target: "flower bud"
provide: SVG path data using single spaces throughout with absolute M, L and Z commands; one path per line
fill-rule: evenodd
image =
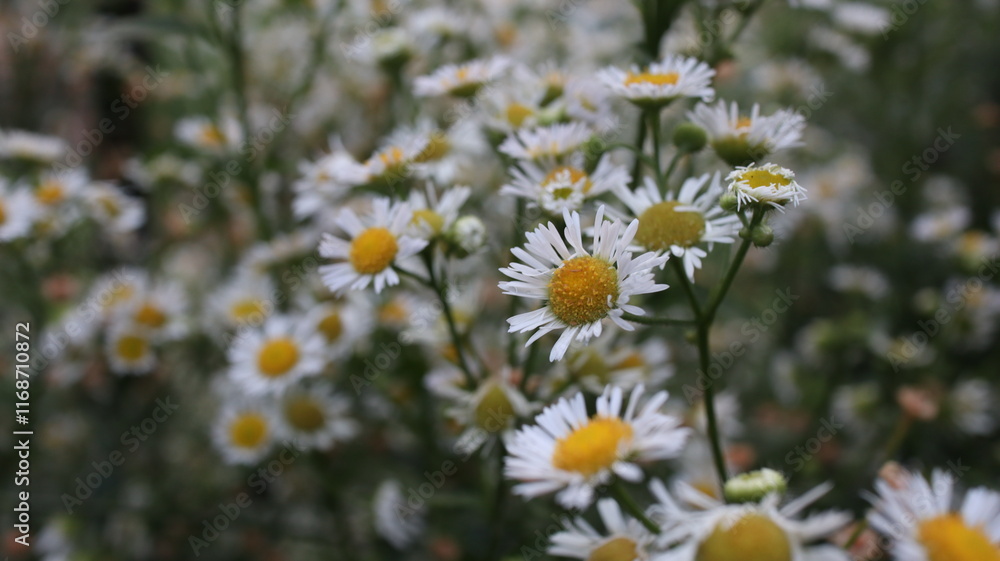
M 447 254 L 463 258 L 473 253 L 485 245 L 486 241 L 486 228 L 481 219 L 472 215 L 466 215 L 458 218 L 444 234 Z
M 774 241 L 774 233 L 772 228 L 764 224 L 759 224 L 753 228 L 750 234 L 751 240 L 756 247 L 767 247 Z
M 747 473 L 729 479 L 724 486 L 724 492 L 726 499 L 732 502 L 755 502 L 772 493 L 784 493 L 787 488 L 787 481 L 781 473 L 771 469 L 765 468 L 760 470 Z
M 681 153 L 694 153 L 703 149 L 708 141 L 706 131 L 697 125 L 690 123 L 682 123 L 675 128 L 672 139 L 674 144 Z

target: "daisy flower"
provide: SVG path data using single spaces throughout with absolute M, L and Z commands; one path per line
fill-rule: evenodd
M 296 443 L 297 448 L 327 450 L 336 442 L 348 440 L 357 434 L 360 428 L 357 422 L 348 417 L 350 406 L 349 401 L 342 397 L 334 394 L 332 388 L 325 384 L 316 384 L 309 388 L 295 388 L 285 393 L 280 400 L 279 433 Z
M 367 183 L 369 179 L 369 170 L 365 165 L 359 162 L 346 150 L 338 139 L 332 139 L 333 151 L 320 157 L 316 161 L 300 163 L 299 170 L 301 177 L 293 183 L 294 198 L 292 204 L 293 211 L 298 218 L 306 218 L 316 215 L 343 196 L 353 187 Z
M 598 77 L 615 94 L 639 106 L 654 107 L 665 105 L 680 97 L 695 97 L 706 101 L 711 99 L 715 93 L 710 82 L 716 72 L 705 63 L 693 58 L 676 55 L 669 55 L 643 69 L 633 65 L 627 72 L 613 67 L 599 71 Z
M 654 559 L 658 561 L 729 561 L 733 559 L 752 561 L 851 561 L 850 554 L 834 545 L 812 545 L 815 541 L 831 537 L 850 522 L 850 517 L 842 512 L 828 511 L 800 519 L 799 514 L 833 487 L 829 484 L 821 485 L 779 507 L 784 480 L 778 473 L 781 485 L 776 485 L 766 477 L 759 481 L 764 488 L 751 481 L 742 482 L 756 493 L 768 487 L 772 490 L 757 501 L 728 504 L 679 481 L 673 489 L 678 501 L 669 493 L 661 481 L 654 479 L 649 487 L 659 502 L 651 508 L 653 519 L 659 522 L 663 530 L 658 539 L 660 547 L 675 546 Z M 757 480 L 758 474 L 746 474 Z
M 955 499 L 955 478 L 942 470 L 935 470 L 930 482 L 921 475 L 897 468 L 895 473 L 885 469 L 883 475 L 875 484 L 876 494 L 868 497 L 875 509 L 867 518 L 876 531 L 893 539 L 892 551 L 894 558 L 907 561 L 995 561 L 1000 559 L 1000 494 L 982 487 L 970 490 L 959 504 Z
M 695 269 L 700 269 L 707 252 L 697 245 L 707 243 L 710 251 L 715 243 L 733 243 L 733 234 L 739 221 L 738 216 L 726 212 L 718 205 L 719 197 L 724 191 L 717 171 L 712 177 L 708 174 L 686 179 L 675 198 L 671 192 L 665 200 L 654 181 L 647 177 L 643 185 L 633 192 L 626 186 L 616 189 L 615 193 L 638 218 L 639 226 L 632 245 L 650 251 L 662 251 L 681 259 L 688 278 L 693 281 Z
M 430 75 L 417 77 L 414 81 L 414 94 L 419 97 L 428 97 L 448 94 L 458 97 L 470 97 L 476 94 L 480 88 L 500 77 L 508 69 L 510 62 L 506 57 L 496 56 L 491 58 L 470 61 L 460 64 L 450 64 L 440 67 Z
M 236 328 L 260 325 L 275 311 L 274 298 L 277 292 L 269 278 L 257 274 L 243 273 L 236 276 L 208 298 L 210 314 L 209 318 L 213 323 L 220 322 L 227 328 Z
M 59 172 L 47 172 L 43 174 L 40 180 L 35 186 L 33 193 L 37 204 L 41 208 L 53 212 L 75 202 L 83 192 L 90 181 L 89 177 L 86 171 L 78 169 L 74 169 L 63 173 Z
M 186 334 L 185 316 L 188 306 L 187 297 L 180 285 L 175 282 L 152 283 L 144 283 L 129 300 L 115 312 L 120 321 L 127 321 L 147 333 L 155 341 L 175 340 Z
M 372 332 L 374 325 L 374 314 L 369 303 L 363 298 L 352 297 L 349 295 L 345 298 L 318 303 L 310 302 L 303 306 L 306 311 L 305 322 L 313 327 L 322 337 L 327 358 L 331 360 L 350 355 Z
M 727 108 L 725 102 L 721 100 L 713 105 L 700 103 L 688 115 L 689 119 L 706 130 L 713 148 L 721 159 L 734 166 L 747 165 L 774 152 L 800 145 L 800 141 L 805 124 L 804 116 L 789 110 L 780 110 L 769 116 L 761 116 L 758 103 L 752 106 L 749 116 L 741 116 L 737 102 L 732 102 Z
M 432 186 L 428 185 L 425 192 L 416 189 L 411 192 L 407 202 L 412 212 L 411 224 L 406 233 L 414 238 L 429 240 L 439 235 L 450 228 L 458 217 L 459 210 L 465 203 L 471 194 L 471 189 L 466 186 L 457 186 L 447 189 L 439 198 Z
M 485 435 L 498 435 L 505 439 L 513 434 L 513 428 L 518 418 L 526 417 L 535 410 L 531 404 L 518 388 L 515 373 L 509 366 L 505 366 L 500 371 L 485 379 L 472 391 L 464 387 L 465 380 L 460 371 L 452 367 L 431 373 L 425 380 L 426 385 L 430 391 L 452 402 L 454 405 L 446 410 L 448 417 L 466 429 L 458 438 L 456 448 L 471 451 L 465 444 L 471 443 L 475 445 L 473 450 L 489 440 Z
M 302 378 L 318 374 L 325 367 L 322 338 L 313 329 L 311 325 L 288 316 L 273 316 L 260 329 L 249 331 L 234 340 L 228 352 L 230 364 L 230 378 L 249 394 L 278 393 Z
M 526 199 L 536 204 L 552 215 L 561 215 L 564 210 L 576 211 L 580 210 L 585 200 L 591 199 L 611 190 L 626 189 L 631 179 L 630 173 L 623 167 L 612 163 L 607 156 L 602 156 L 593 172 L 589 173 L 583 170 L 582 155 L 569 165 L 563 165 L 550 168 L 544 168 L 532 162 L 523 162 L 520 167 L 511 168 L 512 181 L 501 188 L 500 193 Z
M 139 199 L 128 196 L 113 184 L 106 182 L 96 182 L 91 184 L 82 198 L 94 220 L 107 230 L 114 232 L 121 233 L 134 231 L 144 224 L 146 217 L 145 206 Z
M 673 368 L 669 360 L 670 356 L 669 347 L 659 342 L 651 340 L 639 345 L 602 338 L 587 346 L 569 350 L 566 356 L 546 378 L 545 383 L 552 388 L 562 387 L 574 391 L 583 390 L 596 394 L 600 393 L 605 386 L 610 384 L 628 391 L 641 383 L 651 387 L 661 387 L 665 381 L 673 375 Z
M 380 197 L 373 201 L 371 215 L 364 223 L 350 208 L 344 208 L 336 220 L 339 227 L 351 237 L 349 241 L 325 233 L 319 246 L 319 252 L 322 257 L 344 260 L 339 263 L 319 266 L 319 272 L 325 285 L 334 293 L 342 293 L 347 290 L 364 290 L 372 283 L 376 293 L 380 293 L 385 287 L 399 284 L 399 275 L 393 268 L 402 261 L 417 254 L 427 246 L 427 241 L 409 236 L 404 233 L 412 222 L 413 214 L 407 203 L 392 204 L 389 199 Z
M 647 561 L 650 557 L 655 537 L 637 520 L 624 516 L 615 500 L 608 498 L 597 501 L 597 510 L 606 529 L 606 533 L 599 532 L 581 517 L 565 522 L 566 529 L 551 536 L 548 551 L 549 555 L 587 560 L 618 561 Z
M 67 145 L 61 138 L 19 130 L 0 131 L 0 158 L 11 159 L 20 159 L 40 163 L 53 163 L 63 158 L 69 150 Z
M 176 125 L 174 132 L 177 139 L 191 147 L 201 150 L 206 150 L 217 153 L 230 149 L 235 149 L 243 139 L 243 132 L 242 127 L 236 118 L 229 116 L 221 118 L 218 123 L 214 122 L 209 118 L 204 116 L 182 118 Z
M 0 243 L 26 236 L 30 231 L 39 211 L 34 199 L 27 189 L 10 188 L 5 179 L 0 178 Z
M 754 164 L 738 167 L 728 175 L 726 179 L 729 183 L 728 192 L 737 196 L 738 208 L 753 203 L 770 206 L 783 212 L 783 206 L 790 202 L 797 207 L 799 202 L 806 199 L 805 189 L 794 180 L 795 174 L 790 170 L 771 163 L 760 166 Z
M 148 333 L 127 322 L 118 322 L 111 326 L 106 341 L 106 354 L 111 370 L 118 374 L 130 374 L 134 375 L 145 374 L 152 370 L 156 363 L 156 358 L 153 352 L 151 337 Z
M 515 82 L 509 80 L 483 91 L 482 107 L 484 111 L 483 121 L 490 130 L 508 134 L 519 129 L 529 128 L 537 126 L 544 110 L 542 102 L 545 97 L 546 91 L 539 83 L 533 81 L 526 84 L 519 80 Z
M 579 213 L 564 212 L 566 242 L 551 222 L 526 235 L 528 241 L 523 248 L 513 248 L 512 253 L 523 261 L 499 270 L 514 281 L 500 281 L 499 286 L 505 294 L 546 301 L 542 308 L 507 319 L 510 333 L 537 330 L 529 339 L 526 346 L 553 330 L 564 330 L 549 354 L 550 361 L 560 360 L 574 340 L 584 343 L 602 334 L 604 320 L 609 319 L 627 332 L 635 328 L 621 317 L 627 312 L 638 315 L 646 313 L 640 308 L 627 303 L 632 296 L 665 290 L 668 286 L 654 283 L 652 269 L 663 264 L 669 256 L 649 252 L 634 258 L 627 249 L 639 228 L 639 220 L 633 220 L 624 230 L 621 221 L 604 221 L 604 205 L 597 210 L 591 253 L 584 248 Z
M 239 399 L 237 403 L 225 406 L 213 430 L 213 441 L 228 464 L 254 464 L 269 453 L 275 441 L 277 424 L 274 412 L 266 404 Z
M 594 132 L 586 124 L 575 122 L 520 130 L 508 136 L 500 145 L 498 149 L 505 154 L 515 159 L 522 160 L 537 161 L 541 160 L 551 164 L 577 150 L 594 136 Z
M 546 408 L 535 419 L 536 425 L 529 425 L 518 431 L 508 444 L 509 455 L 505 460 L 505 477 L 522 481 L 512 489 L 514 493 L 524 497 L 533 497 L 557 491 L 556 500 L 565 508 L 585 508 L 592 502 L 595 487 L 611 482 L 613 475 L 631 481 L 641 480 L 642 472 L 638 463 L 675 457 L 679 454 L 687 439 L 690 430 L 680 427 L 679 419 L 658 412 L 668 399 L 666 391 L 658 392 L 640 408 L 640 400 L 645 388 L 641 384 L 631 391 L 627 408 L 622 414 L 623 394 L 621 388 L 607 386 L 596 402 L 596 415 L 588 416 L 582 392 L 570 399 L 564 398 Z

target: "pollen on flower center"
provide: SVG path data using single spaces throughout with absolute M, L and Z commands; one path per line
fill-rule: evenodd
M 629 72 L 625 80 L 625 85 L 643 84 L 662 85 L 674 85 L 678 83 L 680 75 L 676 72 L 670 72 L 662 74 L 650 73 L 652 72 L 635 73 Z
M 313 432 L 323 426 L 325 419 L 322 408 L 314 399 L 305 396 L 303 397 L 296 397 L 288 400 L 285 405 L 285 419 L 295 428 L 307 432 Z
M 328 342 L 332 343 L 339 339 L 342 333 L 343 327 L 343 323 L 339 313 L 337 312 L 332 312 L 326 316 L 318 323 L 317 328 L 324 336 Z
M 426 145 L 414 159 L 415 162 L 421 163 L 435 161 L 439 160 L 449 153 L 451 148 L 451 144 L 446 134 L 440 131 L 436 131 L 430 135 Z
M 630 442 L 633 435 L 632 426 L 617 418 L 607 417 L 595 417 L 585 425 L 577 429 L 567 436 L 557 441 L 552 460 L 553 465 L 559 469 L 576 472 L 589 476 L 611 467 L 619 458 L 619 451 L 622 444 Z
M 258 353 L 258 367 L 265 376 L 276 378 L 284 375 L 295 366 L 299 359 L 299 349 L 297 343 L 286 336 L 269 340 L 262 345 Z
M 785 531 L 769 518 L 761 514 L 749 513 L 736 520 L 722 520 L 713 531 L 702 543 L 697 552 L 696 561 L 729 561 L 733 559 L 744 561 L 792 561 L 792 549 Z
M 586 561 L 632 561 L 640 557 L 635 542 L 629 538 L 623 537 L 616 537 L 604 543 L 593 550 L 588 557 Z
M 436 234 L 440 232 L 444 225 L 444 218 L 438 213 L 431 209 L 421 209 L 413 211 L 413 216 L 411 220 L 411 224 L 416 225 L 425 224 L 431 228 L 432 232 Z
M 262 317 L 266 315 L 263 301 L 255 298 L 247 298 L 235 302 L 230 308 L 230 313 L 233 319 L 237 321 L 248 321 L 258 314 Z
M 583 180 L 582 192 L 586 194 L 591 189 L 592 185 L 588 175 L 585 171 L 579 169 L 571 166 L 558 166 L 546 175 L 542 182 L 542 186 L 547 187 L 556 183 L 574 185 Z
M 965 524 L 961 517 L 955 514 L 948 514 L 923 521 L 918 525 L 918 539 L 926 549 L 930 561 L 995 561 L 1000 560 L 1000 550 L 992 544 L 989 538 L 981 527 L 970 527 Z
M 0 225 L 4 224 L 6 222 L 7 218 L 6 208 L 2 201 L 0 201 Z
M 349 256 L 350 263 L 359 274 L 374 274 L 380 272 L 389 266 L 397 254 L 398 246 L 395 236 L 387 229 L 382 227 L 372 227 L 362 232 L 352 241 Z
M 126 360 L 131 361 L 139 360 L 147 353 L 148 347 L 148 343 L 145 338 L 135 335 L 124 335 L 117 340 L 116 347 L 117 355 Z
M 262 415 L 255 413 L 247 413 L 242 415 L 233 421 L 229 428 L 230 439 L 233 445 L 243 448 L 254 448 L 262 444 L 266 437 L 268 429 L 266 420 Z
M 791 180 L 783 175 L 776 174 L 766 170 L 750 170 L 740 175 L 741 180 L 747 182 L 751 188 L 772 187 L 776 188 L 780 186 L 786 186 L 790 184 Z
M 674 210 L 681 204 L 676 201 L 665 201 L 653 205 L 644 211 L 639 218 L 639 226 L 634 240 L 648 249 L 658 251 L 667 250 L 672 246 L 689 247 L 694 245 L 700 241 L 706 227 L 705 219 L 700 212 Z
M 513 406 L 506 394 L 498 384 L 492 383 L 490 387 L 479 401 L 475 408 L 475 420 L 476 426 L 490 432 L 496 432 L 506 427 L 509 421 L 515 414 Z
M 583 325 L 597 321 L 605 317 L 619 295 L 617 270 L 604 260 L 590 256 L 581 256 L 565 261 L 562 266 L 554 271 L 548 286 L 549 308 L 558 319 L 570 326 Z

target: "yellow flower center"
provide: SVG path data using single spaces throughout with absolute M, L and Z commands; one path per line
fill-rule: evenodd
M 513 406 L 502 388 L 497 383 L 492 383 L 490 387 L 480 400 L 475 409 L 475 422 L 478 427 L 491 432 L 499 431 L 507 426 L 508 422 L 515 414 Z
M 296 365 L 299 359 L 299 348 L 295 341 L 286 337 L 281 337 L 268 340 L 261 347 L 258 353 L 258 367 L 265 376 L 272 378 L 277 378 L 283 376 Z
M 660 251 L 668 249 L 672 246 L 690 247 L 699 242 L 705 231 L 706 224 L 702 213 L 691 211 L 678 211 L 674 209 L 681 204 L 676 201 L 666 201 L 652 205 L 641 214 L 635 240 L 647 249 Z
M 617 418 L 609 417 L 594 417 L 585 425 L 575 430 L 564 438 L 557 441 L 552 460 L 553 465 L 558 469 L 577 472 L 589 476 L 611 467 L 619 458 L 619 451 L 622 445 L 630 442 L 633 435 L 632 426 Z
M 314 432 L 323 426 L 325 421 L 325 417 L 323 409 L 319 403 L 313 398 L 306 396 L 300 396 L 287 400 L 284 408 L 285 418 L 292 427 L 304 432 Z
M 381 227 L 371 227 L 362 232 L 352 241 L 349 256 L 350 263 L 359 274 L 375 274 L 390 266 L 398 251 L 398 245 L 395 237 L 388 229 Z
M 374 157 L 381 162 L 385 169 L 383 173 L 398 172 L 406 163 L 405 153 L 402 148 L 396 146 L 392 146 L 379 151 Z
M 55 205 L 61 203 L 65 198 L 65 190 L 61 182 L 50 180 L 41 184 L 37 189 L 35 195 L 39 203 L 49 206 Z
M 528 117 L 533 116 L 534 112 L 530 107 L 519 103 L 513 103 L 508 105 L 506 111 L 506 118 L 509 124 L 515 127 L 520 127 Z
M 119 357 L 127 361 L 136 361 L 142 358 L 147 354 L 148 348 L 148 343 L 145 338 L 135 335 L 124 335 L 117 340 L 116 347 L 116 351 Z
M 750 128 L 753 122 L 750 118 L 741 116 L 736 120 L 734 128 L 738 130 L 743 129 Z
M 208 125 L 201 130 L 201 141 L 208 146 L 221 146 L 226 142 L 226 138 L 223 132 L 215 125 Z
M 7 217 L 6 208 L 2 201 L 0 201 L 0 224 L 4 224 L 6 221 Z
M 558 319 L 570 326 L 589 324 L 605 317 L 619 296 L 618 275 L 617 270 L 606 261 L 592 256 L 580 256 L 564 262 L 561 267 L 554 271 L 548 286 L 549 308 Z
M 440 131 L 436 131 L 430 135 L 427 144 L 419 154 L 414 159 L 414 161 L 420 163 L 441 160 L 450 150 L 451 144 L 446 134 Z
M 781 175 L 779 175 L 766 170 L 751 170 L 741 174 L 741 180 L 746 181 L 752 188 L 771 187 L 786 186 L 790 184 L 791 180 Z
M 630 539 L 625 537 L 616 537 L 604 543 L 593 550 L 588 557 L 586 561 L 632 561 L 640 557 L 637 550 L 636 543 Z
M 743 561 L 792 561 L 792 549 L 785 531 L 769 518 L 761 514 L 748 513 L 735 522 L 722 520 L 705 540 L 698 549 L 696 561 L 730 561 L 736 559 Z
M 657 74 L 648 72 L 636 73 L 629 72 L 625 80 L 625 85 L 643 84 L 664 85 L 674 85 L 678 83 L 680 75 L 675 72 L 670 72 L 663 74 Z
M 601 352 L 590 347 L 581 350 L 582 355 L 572 361 L 570 371 L 570 376 L 577 380 L 589 377 L 594 377 L 602 383 L 606 383 L 610 381 L 610 375 L 612 371 L 612 366 L 608 364 Z
M 558 166 L 546 175 L 542 182 L 542 186 L 546 187 L 554 183 L 565 181 L 566 177 L 573 186 L 582 180 L 584 181 L 582 191 L 585 195 L 591 189 L 592 185 L 588 175 L 585 171 L 579 169 L 571 166 Z
M 268 432 L 268 427 L 267 422 L 264 416 L 258 413 L 243 413 L 232 421 L 229 428 L 229 434 L 231 443 L 235 446 L 241 448 L 255 448 L 261 445 L 266 439 Z
M 332 343 L 338 340 L 342 334 L 343 328 L 343 322 L 340 315 L 336 310 L 327 315 L 318 323 L 317 328 L 324 336 L 328 342 Z
M 230 316 L 237 322 L 242 322 L 249 321 L 259 315 L 262 319 L 266 314 L 263 300 L 255 298 L 247 298 L 236 301 L 230 306 Z
M 144 302 L 142 306 L 135 312 L 134 319 L 137 323 L 153 328 L 158 328 L 164 325 L 167 318 L 166 314 L 157 306 L 150 302 Z
M 923 521 L 918 526 L 918 539 L 925 548 L 930 561 L 1000 561 L 1000 550 L 992 544 L 982 527 L 968 527 L 958 514 L 948 514 Z
M 126 284 L 121 286 L 118 290 L 113 290 L 110 297 L 105 304 L 105 309 L 111 309 L 131 299 L 135 292 L 135 286 Z
M 444 224 L 444 218 L 432 209 L 421 209 L 413 211 L 413 216 L 411 220 L 411 224 L 416 225 L 425 224 L 430 227 L 433 233 L 436 234 L 440 232 Z

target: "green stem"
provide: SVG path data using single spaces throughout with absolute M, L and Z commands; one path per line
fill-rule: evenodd
M 642 510 L 631 496 L 620 479 L 616 479 L 611 488 L 612 493 L 622 507 L 643 524 L 647 529 L 655 534 L 659 534 L 661 531 L 658 525 L 650 519 Z
M 660 157 L 661 151 L 660 116 L 659 108 L 647 110 L 646 115 L 652 141 L 652 152 L 651 157 L 653 164 L 653 169 L 658 188 L 662 190 L 664 187 L 664 180 Z
M 886 444 L 883 454 L 884 457 L 882 463 L 889 460 L 894 456 L 905 441 L 909 433 L 914 421 L 914 417 L 904 412 L 903 412 L 896 425 L 889 439 Z
M 850 550 L 868 527 L 868 523 L 866 519 L 863 519 L 857 526 L 843 547 L 844 550 Z
M 622 318 L 628 321 L 645 325 L 657 325 L 680 326 L 689 326 L 696 325 L 696 320 L 692 319 L 668 318 L 663 317 L 639 316 L 629 313 L 623 313 Z
M 751 241 L 749 238 L 743 240 L 720 285 L 716 289 L 709 298 L 709 302 L 704 313 L 704 317 L 706 324 L 710 326 L 721 303 L 733 282 L 751 245 Z M 750 232 L 755 227 L 761 223 L 764 213 L 759 211 L 754 213 L 748 229 Z
M 695 294 L 692 286 L 683 268 L 682 262 L 676 258 L 672 258 L 668 260 L 675 272 L 679 282 L 688 299 L 695 317 L 696 321 L 700 322 L 702 316 L 701 307 Z
M 681 158 L 684 156 L 684 152 L 678 151 L 672 158 L 669 164 L 667 170 L 663 173 L 664 187 L 666 189 L 666 185 L 669 181 L 671 176 L 675 170 L 676 167 Z
M 656 165 L 654 161 L 650 156 L 643 153 L 641 147 L 631 145 L 624 143 L 614 143 L 607 146 L 607 150 L 622 149 L 626 149 L 632 152 L 645 164 L 653 169 Z
M 503 475 L 504 457 L 507 455 L 501 438 L 498 442 L 498 458 L 497 481 L 490 516 L 490 523 L 491 533 L 487 555 L 487 559 L 492 560 L 497 560 L 501 558 L 501 539 L 503 535 L 503 521 L 507 498 L 506 485 Z
M 706 386 L 704 398 L 708 432 L 714 464 L 719 480 L 719 485 L 724 485 L 728 478 L 720 433 L 718 428 L 717 413 L 715 407 L 715 395 L 714 380 L 709 380 Z M 697 333 L 697 338 L 699 351 L 700 375 L 705 377 L 709 369 L 709 333 L 711 321 L 700 324 Z
M 465 353 L 464 347 L 455 322 L 453 312 L 444 286 L 438 281 L 433 262 L 433 258 L 429 250 L 423 253 L 424 261 L 427 267 L 430 280 L 430 284 L 438 296 L 443 308 L 443 311 L 452 341 L 454 345 L 460 368 L 466 378 L 466 382 L 470 391 L 474 391 L 477 385 L 476 378 L 473 374 L 469 366 Z

